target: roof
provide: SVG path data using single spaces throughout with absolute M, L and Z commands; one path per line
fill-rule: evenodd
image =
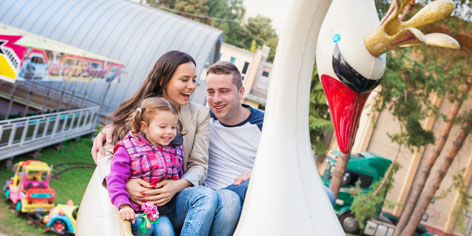
M 24 161 L 20 162 L 20 164 L 23 168 L 27 168 L 28 170 L 35 171 L 49 171 L 50 169 L 47 163 L 41 161 L 29 160 L 28 161 Z
M 78 48 L 74 47 L 52 40 L 36 35 L 26 31 L 22 30 L 0 23 L 0 34 L 11 35 L 19 35 L 24 36 L 15 43 L 26 47 L 30 47 L 37 48 L 54 51 L 66 53 L 74 55 L 80 56 L 108 61 L 112 62 L 119 63 L 118 61 L 85 51 Z
M 217 56 L 222 40 L 222 31 L 206 25 L 157 9 L 145 5 L 123 0 L 69 0 L 65 1 L 47 0 L 36 1 L 24 0 L 16 0 L 14 1 L 0 1 L 0 23 L 4 24 L 96 54 L 113 59 L 125 65 L 125 73 L 121 77 L 121 82 L 110 87 L 108 95 L 104 103 L 116 107 L 126 98 L 130 97 L 139 87 L 154 63 L 164 53 L 171 50 L 178 50 L 186 52 L 193 56 L 197 63 L 197 74 L 198 76 L 206 63 Z M 88 91 L 87 97 L 92 96 L 96 100 L 101 100 L 106 84 L 93 86 L 92 91 Z M 75 90 L 79 91 L 86 90 L 79 87 Z

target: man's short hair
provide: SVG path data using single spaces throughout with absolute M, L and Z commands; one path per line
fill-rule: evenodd
M 233 78 L 232 79 L 233 85 L 234 83 L 238 90 L 242 87 L 242 80 L 241 75 L 237 67 L 232 63 L 225 61 L 219 61 L 208 68 L 207 73 L 207 75 L 212 74 L 231 74 Z

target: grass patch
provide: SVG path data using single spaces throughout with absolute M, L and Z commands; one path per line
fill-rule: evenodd
M 53 180 L 49 183 L 56 192 L 55 205 L 60 204 L 65 204 L 70 198 L 76 205 L 80 204 L 83 194 L 93 173 L 93 169 L 87 168 L 73 169 L 60 175 L 58 179 Z M 79 162 L 82 163 L 94 164 L 90 152 L 92 145 L 90 136 L 77 139 L 64 142 L 61 150 L 59 151 L 53 148 L 43 148 L 42 155 L 36 159 L 43 161 L 53 166 L 63 163 Z M 43 233 L 43 228 L 39 226 L 31 226 L 27 224 L 26 218 L 19 216 L 14 212 L 9 209 L 10 201 L 0 200 L 0 232 L 12 236 L 55 235 L 51 233 Z M 2 188 L 6 180 L 13 176 L 13 171 L 0 166 L 0 181 Z M 26 155 L 15 157 L 13 164 L 21 161 L 34 159 Z M 2 198 L 5 199 L 2 191 Z

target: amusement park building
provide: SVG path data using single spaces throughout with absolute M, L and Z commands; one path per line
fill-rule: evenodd
M 154 63 L 164 53 L 171 50 L 178 50 L 186 52 L 193 56 L 197 63 L 197 74 L 217 60 L 218 55 L 222 41 L 222 31 L 167 12 L 144 5 L 124 0 L 70 0 L 64 1 L 44 0 L 40 1 L 18 0 L 1 0 L 0 5 L 0 23 L 7 25 L 96 54 L 112 59 L 124 64 L 125 68 L 118 83 L 112 83 L 100 111 L 102 115 L 110 113 L 123 101 L 134 93 L 139 87 Z M 87 99 L 99 103 L 108 87 L 105 83 L 64 82 L 53 82 L 56 88 L 66 87 L 70 93 L 73 89 L 76 96 L 86 95 Z M 197 89 L 192 98 L 194 102 L 205 104 L 205 90 L 198 81 Z

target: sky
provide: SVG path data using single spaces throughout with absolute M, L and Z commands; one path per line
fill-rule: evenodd
M 283 22 L 285 15 L 284 9 L 288 9 L 290 1 L 284 0 L 244 0 L 244 4 L 243 4 L 246 8 L 246 16 L 250 17 L 258 15 L 258 14 L 272 19 L 272 25 L 276 30 L 277 34 L 280 34 L 281 30 L 283 26 Z

